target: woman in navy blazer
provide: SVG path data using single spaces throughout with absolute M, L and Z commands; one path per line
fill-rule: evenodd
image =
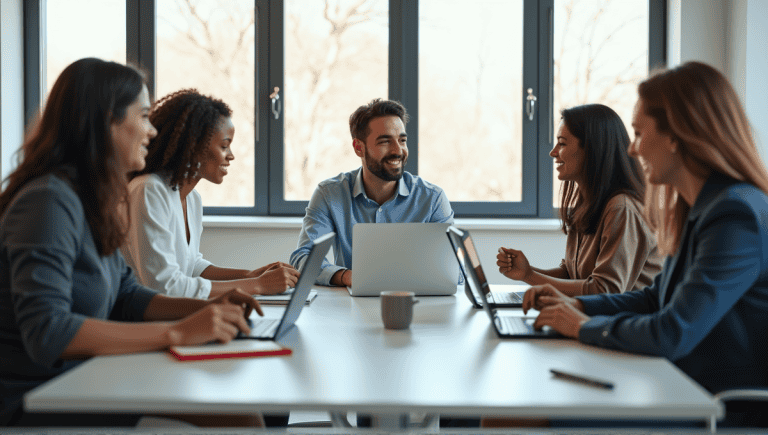
M 765 344 L 768 321 L 768 175 L 752 139 L 750 126 L 736 94 L 726 78 L 711 66 L 690 61 L 680 67 L 655 74 L 639 85 L 639 97 L 632 124 L 636 135 L 628 151 L 639 160 L 652 188 L 644 208 L 655 225 L 660 248 L 668 257 L 661 272 L 650 286 L 635 292 L 569 298 L 550 286 L 533 287 L 526 293 L 523 309 L 540 309 L 535 327 L 550 326 L 565 335 L 589 344 L 625 351 L 664 356 L 713 394 L 731 388 L 768 387 L 768 348 Z M 730 423 L 746 422 L 744 418 L 760 417 L 747 409 L 745 414 L 729 407 L 727 417 Z M 749 424 L 766 424 L 752 420 Z

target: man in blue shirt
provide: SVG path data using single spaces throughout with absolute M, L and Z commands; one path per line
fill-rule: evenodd
M 319 183 L 309 202 L 303 222 L 297 249 L 291 254 L 290 263 L 299 271 L 310 251 L 310 242 L 320 236 L 332 231 L 336 233 L 334 249 L 334 265 L 325 259 L 317 283 L 321 285 L 352 286 L 352 228 L 357 223 L 396 223 L 431 222 L 452 223 L 454 214 L 443 189 L 403 170 L 408 157 L 407 136 L 404 125 L 408 122 L 408 114 L 400 102 L 377 99 L 357 109 L 349 119 L 353 149 L 362 162 L 362 167 L 352 171 L 343 173 Z

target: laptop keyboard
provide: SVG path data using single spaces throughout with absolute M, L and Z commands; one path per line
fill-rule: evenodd
M 497 316 L 496 319 L 501 323 L 503 327 L 501 328 L 505 333 L 510 334 L 528 334 L 532 332 L 533 328 L 532 324 L 533 320 L 520 318 L 521 317 L 501 316 Z
M 513 292 L 492 292 L 493 302 L 498 304 L 503 303 L 522 303 L 522 297 L 519 293 Z

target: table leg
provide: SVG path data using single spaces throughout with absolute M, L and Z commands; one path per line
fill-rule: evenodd
M 380 429 L 393 432 L 414 429 L 418 429 L 430 432 L 439 432 L 439 414 L 427 414 L 421 422 L 412 424 L 410 420 L 410 414 L 405 413 L 403 414 L 370 414 L 372 429 Z M 338 428 L 350 428 L 354 427 L 349 423 L 345 412 L 329 412 L 329 414 L 333 427 Z

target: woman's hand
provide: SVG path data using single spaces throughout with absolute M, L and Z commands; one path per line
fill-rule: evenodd
M 583 304 L 579 300 L 564 294 L 549 284 L 530 287 L 526 292 L 523 298 L 523 304 L 522 306 L 524 314 L 530 309 L 534 309 L 540 311 L 549 306 L 559 304 L 566 304 L 574 306 L 579 312 L 583 312 Z
M 231 290 L 222 295 L 208 301 L 207 305 L 233 305 L 240 306 L 243 310 L 244 319 L 250 317 L 251 312 L 255 309 L 260 316 L 263 316 L 263 312 L 258 302 L 252 296 L 238 288 Z
M 591 319 L 575 306 L 569 303 L 561 302 L 546 307 L 541 310 L 533 325 L 535 329 L 540 329 L 545 326 L 548 326 L 567 337 L 578 339 L 580 329 L 582 324 Z
M 245 319 L 244 310 L 241 306 L 232 304 L 215 304 L 211 303 L 189 316 L 172 324 L 169 330 L 170 343 L 176 345 L 195 345 L 204 344 L 215 340 L 224 343 L 228 343 L 241 331 L 247 334 L 250 330 Z
M 509 248 L 500 247 L 497 256 L 497 264 L 499 267 L 499 272 L 510 279 L 527 282 L 528 277 L 531 275 L 532 271 L 531 267 L 526 257 L 522 251 L 516 250 Z
M 534 286 L 526 291 L 523 302 L 523 309 L 524 313 L 533 308 L 541 312 L 534 323 L 536 329 L 548 326 L 567 337 L 578 339 L 578 334 L 582 324 L 591 318 L 583 313 L 584 307 L 580 300 L 565 295 L 549 284 Z
M 247 277 L 251 278 L 255 278 L 260 276 L 268 271 L 275 270 L 279 268 L 289 268 L 293 269 L 293 267 L 289 264 L 278 261 L 264 266 L 254 270 L 248 273 Z
M 255 294 L 277 294 L 286 291 L 287 289 L 295 286 L 301 274 L 289 264 L 282 267 L 277 267 L 267 270 L 258 277 L 254 279 L 256 284 Z

